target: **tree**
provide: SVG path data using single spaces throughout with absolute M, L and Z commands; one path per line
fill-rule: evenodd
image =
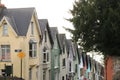
M 103 53 L 103 55 L 109 55 L 116 56 L 120 56 L 120 0 L 77 0 L 79 1 L 75 1 L 73 5 L 73 9 L 71 10 L 70 11 L 72 15 L 72 18 L 68 19 L 73 25 L 74 29 L 75 30 L 67 28 L 73 35 L 73 39 L 77 42 L 79 42 L 79 45 L 82 46 L 82 47 L 85 52 L 94 51 L 99 51 Z

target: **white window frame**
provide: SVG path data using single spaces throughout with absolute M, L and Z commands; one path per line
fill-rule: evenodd
M 29 68 L 29 80 L 32 80 L 32 68 Z
M 34 24 L 35 23 L 31 22 L 31 35 L 34 35 Z
M 58 68 L 58 56 L 56 54 L 54 57 L 54 68 Z
M 29 57 L 34 58 L 38 57 L 37 56 L 37 43 L 29 43 Z
M 39 78 L 39 66 L 37 66 L 36 69 L 36 80 L 40 79 Z
M 45 63 L 49 62 L 49 51 L 47 50 L 43 50 L 43 63 Z
M 3 26 L 3 36 L 7 36 L 8 34 L 8 27 L 7 23 L 4 23 Z
M 0 60 L 3 61 L 10 61 L 11 59 L 10 54 L 11 56 L 10 51 L 10 45 L 0 45 L 0 52 L 1 52 L 0 56 Z
M 62 66 L 65 67 L 66 65 L 66 59 L 64 57 L 62 61 Z

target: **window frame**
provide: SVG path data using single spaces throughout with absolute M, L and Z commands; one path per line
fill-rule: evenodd
M 34 22 L 31 22 L 31 35 L 34 35 Z
M 1 52 L 0 57 L 1 61 L 10 61 L 11 60 L 11 56 L 10 52 L 11 54 L 10 45 L 8 44 L 4 44 L 6 45 L 0 45 L 0 54 Z M 3 52 L 4 52 L 4 53 L 3 54 Z
M 29 68 L 29 80 L 32 80 L 32 68 Z
M 8 27 L 7 23 L 4 23 L 3 26 L 3 31 L 2 35 L 4 36 L 8 36 Z
M 62 61 L 62 66 L 65 67 L 66 65 L 66 61 L 64 57 Z
M 30 43 L 29 44 L 29 57 L 34 58 L 38 57 L 37 56 L 37 43 L 36 42 L 32 43 L 34 42 Z
M 48 50 L 44 47 L 42 54 L 43 52 L 43 63 L 45 63 L 49 62 L 49 50 Z
M 58 55 L 55 55 L 54 58 L 54 68 L 58 68 Z
M 45 42 L 47 42 L 47 30 L 44 31 L 45 38 Z

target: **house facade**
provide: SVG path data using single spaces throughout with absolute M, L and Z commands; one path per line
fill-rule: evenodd
M 78 72 L 78 80 L 104 80 L 104 69 L 103 65 L 102 65 L 91 57 L 85 53 L 83 53 L 79 48 L 80 56 L 79 54 L 80 58 L 79 57 L 80 61 L 78 69 L 79 69 Z
M 40 53 L 39 49 L 40 47 L 39 42 L 41 41 L 40 37 L 41 35 L 41 31 L 40 31 L 36 13 L 35 8 L 24 8 L 10 9 L 4 8 L 4 9 L 1 14 L 0 19 L 0 54 L 1 52 L 0 59 L 0 74 L 3 75 L 4 75 L 4 70 L 8 69 L 8 65 L 11 72 L 11 73 L 8 74 L 11 75 L 22 78 L 26 80 L 38 80 L 39 78 L 38 72 L 39 66 L 39 53 Z M 19 54 L 20 52 L 24 53 L 22 55 L 23 56 L 21 60 L 21 53 L 19 56 Z
M 78 54 L 77 47 L 74 42 L 73 43 L 71 39 L 67 39 L 67 43 L 68 53 L 67 59 L 68 57 L 67 62 L 67 66 L 68 66 L 67 70 L 67 74 L 68 80 L 77 80 L 78 78 L 78 66 L 79 60 L 78 62 L 79 58 L 78 60 Z
M 60 55 L 61 51 L 59 42 L 58 37 L 58 32 L 57 27 L 51 27 L 50 30 L 51 28 L 51 32 L 54 43 L 53 45 L 51 57 L 51 80 L 59 80 L 60 74 Z
M 58 36 L 61 49 L 60 58 L 60 79 L 58 80 L 67 80 L 67 67 L 68 69 L 67 60 L 67 56 L 68 56 L 67 52 L 68 48 L 67 50 L 67 44 L 66 46 L 67 42 L 66 44 L 66 38 L 65 34 L 59 34 Z
M 41 29 L 42 35 L 41 39 L 42 39 L 40 46 L 41 44 L 40 52 L 41 50 L 40 55 L 40 80 L 51 80 L 51 60 L 52 48 L 53 42 L 50 30 L 49 24 L 47 19 L 41 19 L 37 20 L 39 21 L 39 23 Z

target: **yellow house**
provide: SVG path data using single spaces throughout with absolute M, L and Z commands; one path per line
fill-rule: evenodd
M 26 80 L 39 80 L 39 63 L 40 55 L 39 57 L 40 51 L 40 45 L 41 37 L 40 39 L 41 33 L 35 8 L 20 8 L 10 9 L 4 8 L 0 15 L 0 75 L 4 75 L 4 71 L 6 68 L 6 66 L 10 68 L 8 68 L 12 73 L 13 71 L 13 76 L 21 77 Z M 20 55 L 19 54 L 21 51 L 23 54 L 24 55 Z M 13 69 L 12 69 L 11 65 L 12 66 L 13 64 Z M 21 60 L 20 56 L 23 58 Z M 11 72 L 10 75 L 12 75 Z

